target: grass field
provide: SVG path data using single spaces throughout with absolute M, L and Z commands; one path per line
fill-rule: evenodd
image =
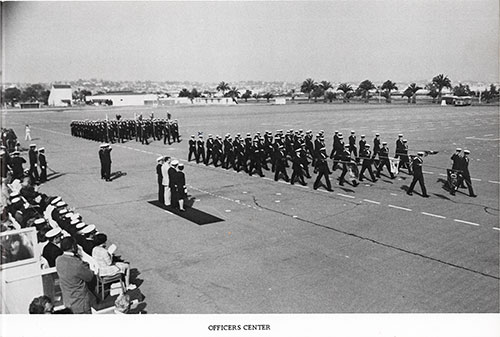
M 136 269 L 134 277 L 145 298 L 147 312 L 152 313 L 468 313 L 499 313 L 499 109 L 493 106 L 445 107 L 430 105 L 342 104 L 248 105 L 222 107 L 168 107 L 169 112 L 179 121 L 183 142 L 169 146 L 157 141 L 146 146 L 134 141 L 113 145 L 112 170 L 127 173 L 110 183 L 102 182 L 99 171 L 98 143 L 70 136 L 69 122 L 75 119 L 101 119 L 120 114 L 126 119 L 141 111 L 146 118 L 152 110 L 156 117 L 166 117 L 167 108 L 98 108 L 3 112 L 3 125 L 14 128 L 24 147 L 24 124 L 30 123 L 35 144 L 46 147 L 47 164 L 57 173 L 39 189 L 50 195 L 59 195 L 82 215 L 86 223 L 93 223 L 118 246 L 118 253 Z M 418 185 L 413 196 L 406 196 L 405 190 L 412 178 L 403 172 L 393 181 L 386 176 L 375 183 L 366 182 L 356 187 L 338 185 L 339 170 L 332 175 L 333 192 L 312 189 L 312 179 L 305 187 L 273 181 L 271 172 L 265 171 L 266 179 L 186 162 L 189 136 L 198 133 L 220 135 L 282 129 L 326 130 L 327 153 L 331 150 L 333 130 L 339 130 L 347 136 L 352 128 L 358 135 L 365 134 L 370 145 L 377 131 L 393 153 L 398 132 L 408 139 L 410 151 L 434 150 L 440 153 L 424 158 L 425 181 L 430 198 L 422 199 Z M 225 221 L 200 226 L 148 204 L 157 196 L 155 165 L 159 154 L 182 159 L 194 207 Z M 471 149 L 470 169 L 477 198 L 469 198 L 465 190 L 452 197 L 443 187 L 447 168 L 451 167 L 450 157 L 456 147 Z

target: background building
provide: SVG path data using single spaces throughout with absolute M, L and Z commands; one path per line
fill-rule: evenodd
M 72 90 L 70 85 L 64 84 L 53 84 L 50 93 L 48 100 L 48 106 L 71 106 L 72 96 Z

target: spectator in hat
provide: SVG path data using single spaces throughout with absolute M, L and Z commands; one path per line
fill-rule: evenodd
M 468 188 L 469 194 L 470 197 L 474 197 L 478 196 L 474 193 L 472 186 L 470 174 L 469 169 L 469 157 L 470 151 L 468 150 L 464 150 L 464 154 L 462 158 L 461 157 L 460 165 L 459 167 L 462 172 L 464 182 L 465 182 Z
M 82 229 L 78 231 L 76 236 L 75 237 L 77 243 L 82 247 L 83 251 L 89 255 L 92 255 L 92 251 L 95 246 L 96 245 L 94 240 L 95 238 L 96 233 L 96 229 L 95 225 L 91 224 L 86 226 Z
M 92 256 L 96 262 L 98 266 L 98 270 L 99 276 L 112 276 L 120 273 L 125 276 L 125 285 L 128 290 L 132 290 L 136 288 L 136 286 L 130 284 L 130 266 L 128 263 L 118 262 L 113 263 L 113 254 L 106 248 L 107 236 L 101 233 L 95 235 L 94 241 L 95 245 L 92 251 Z
M 187 197 L 186 188 L 186 184 L 185 175 L 183 171 L 185 166 L 181 163 L 179 163 L 177 172 L 176 177 L 176 190 L 179 207 L 180 211 L 185 211 L 184 206 L 184 202 Z
M 407 189 L 407 194 L 411 196 L 414 188 L 418 180 L 422 191 L 422 196 L 425 198 L 429 197 L 426 190 L 424 182 L 423 171 L 423 157 L 424 153 L 422 152 L 418 152 L 417 154 L 418 156 L 414 159 L 412 163 L 413 179 L 408 190 Z
M 162 168 L 164 161 L 164 157 L 162 156 L 157 158 L 157 162 L 156 171 L 157 175 L 158 191 L 158 201 L 163 205 L 165 201 L 164 196 L 163 177 Z
M 62 255 L 56 258 L 56 268 L 59 278 L 63 298 L 63 302 L 65 306 L 71 309 L 74 314 L 91 314 L 91 309 L 92 296 L 87 286 L 87 282 L 91 282 L 94 278 L 94 274 L 89 268 L 88 264 L 82 261 L 77 255 L 77 244 L 74 238 L 70 237 L 65 237 L 61 242 Z
M 45 155 L 45 148 L 43 147 L 41 147 L 38 152 L 39 152 L 38 156 L 38 160 L 40 167 L 40 183 L 43 183 L 47 181 L 47 163 Z
M 49 241 L 43 249 L 42 255 L 47 261 L 50 267 L 55 267 L 57 257 L 63 254 L 63 252 L 60 246 L 62 239 L 62 233 L 60 228 L 55 228 L 48 231 L 45 235 Z

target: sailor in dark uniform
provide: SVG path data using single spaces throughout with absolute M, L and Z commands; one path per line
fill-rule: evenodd
M 425 198 L 429 197 L 427 194 L 426 188 L 424 183 L 423 168 L 423 157 L 424 153 L 422 152 L 417 152 L 418 156 L 414 159 L 412 163 L 413 179 L 411 183 L 407 192 L 408 195 L 412 195 L 413 190 L 418 180 L 422 191 L 422 196 Z
M 472 186 L 470 174 L 469 169 L 469 157 L 470 151 L 468 150 L 464 150 L 464 154 L 460 162 L 460 170 L 462 171 L 463 179 L 467 186 L 469 191 L 469 195 L 470 197 L 474 197 L 478 196 L 474 193 Z
M 191 137 L 188 143 L 189 143 L 189 149 L 188 158 L 188 162 L 189 160 L 190 162 L 193 155 L 196 159 L 196 148 L 197 144 L 196 143 L 195 136 L 193 135 L 191 135 Z
M 371 157 L 370 144 L 365 144 L 365 145 L 362 151 L 360 151 L 360 156 L 363 160 L 362 162 L 362 166 L 361 170 L 359 174 L 359 179 L 360 183 L 364 178 L 363 172 L 367 169 L 373 182 L 377 181 L 372 170 L 372 163 L 373 159 Z

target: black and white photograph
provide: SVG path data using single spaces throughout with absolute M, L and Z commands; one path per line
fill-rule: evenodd
M 7 336 L 68 336 L 67 331 L 37 329 L 47 318 L 35 314 L 67 314 L 54 318 L 59 326 L 97 325 L 102 333 L 119 333 L 124 336 L 207 336 L 230 335 L 299 336 L 499 336 L 500 303 L 499 143 L 500 139 L 499 8 L 498 0 L 352 0 L 310 1 L 2 1 L 1 188 L 1 323 Z M 36 258 L 36 267 L 15 262 Z M 21 331 L 17 327 L 24 321 L 34 322 Z M 74 336 L 87 335 L 89 330 L 75 330 Z

